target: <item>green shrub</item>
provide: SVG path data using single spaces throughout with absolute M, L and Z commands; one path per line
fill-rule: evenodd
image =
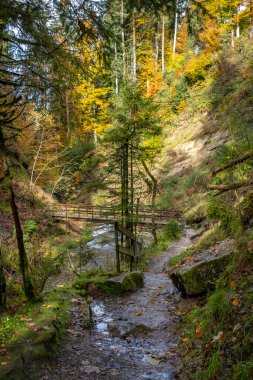
M 225 199 L 211 198 L 208 203 L 207 208 L 208 217 L 212 220 L 220 222 L 221 226 L 228 234 L 233 235 L 238 235 L 242 232 L 242 227 L 240 217 L 236 210 L 228 203 Z

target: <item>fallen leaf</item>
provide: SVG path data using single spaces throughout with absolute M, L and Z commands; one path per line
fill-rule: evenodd
M 134 314 L 136 315 L 134 316 L 140 317 L 138 316 L 142 316 L 142 312 L 138 312 Z
M 184 336 L 181 340 L 183 341 L 181 342 L 188 342 L 189 340 L 189 338 L 185 337 Z
M 233 305 L 238 306 L 240 304 L 240 300 L 238 298 L 234 298 L 232 302 Z
M 203 337 L 201 331 L 200 327 L 197 327 L 195 331 L 195 337 L 199 339 L 201 339 Z
M 241 327 L 241 326 L 238 322 L 233 329 L 233 332 L 238 331 Z
M 224 332 L 222 331 L 220 331 L 217 335 L 213 337 L 212 342 L 215 342 L 223 339 L 224 337 Z
M 230 282 L 230 287 L 236 287 L 236 282 L 234 280 Z

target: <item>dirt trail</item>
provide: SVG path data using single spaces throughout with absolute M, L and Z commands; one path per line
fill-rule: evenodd
M 161 256 L 151 260 L 150 266 L 145 275 L 145 287 L 134 293 L 119 297 L 107 298 L 100 300 L 95 300 L 92 305 L 93 314 L 95 325 L 91 331 L 87 331 L 82 325 L 81 306 L 81 300 L 77 300 L 71 311 L 73 318 L 67 343 L 58 353 L 56 357 L 46 364 L 45 370 L 31 378 L 38 380 L 98 380 L 102 379 L 119 380 L 131 380 L 142 379 L 153 380 L 166 379 L 170 380 L 174 379 L 173 368 L 177 360 L 173 355 L 173 342 L 171 338 L 174 324 L 179 318 L 176 312 L 177 302 L 180 296 L 167 275 L 163 273 L 167 262 L 170 257 L 179 253 L 191 244 L 191 237 L 195 232 L 191 229 L 186 229 L 186 235 L 177 241 Z

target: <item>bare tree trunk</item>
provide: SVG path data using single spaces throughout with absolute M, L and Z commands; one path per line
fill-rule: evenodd
M 0 310 L 6 307 L 6 284 L 3 267 L 3 262 L 1 246 L 1 240 L 0 242 Z
M 34 160 L 31 174 L 30 183 L 30 191 L 32 192 L 34 187 L 33 178 L 34 177 L 35 169 L 40 152 L 42 147 L 44 135 L 44 127 L 42 130 L 40 142 L 39 147 L 36 153 Z
M 136 49 L 136 24 L 135 13 L 135 9 L 133 13 L 132 30 L 132 34 L 133 44 L 132 48 L 133 48 L 132 52 L 133 58 L 132 57 L 133 61 L 132 63 L 133 69 L 133 82 L 136 83 L 137 79 L 137 66 Z
M 231 47 L 234 48 L 235 46 L 235 34 L 234 27 L 231 31 Z
M 29 272 L 27 255 L 25 249 L 23 237 L 23 232 L 22 230 L 17 207 L 15 200 L 15 196 L 14 192 L 11 181 L 9 186 L 10 194 L 10 202 L 15 226 L 16 234 L 16 238 L 18 247 L 19 255 L 20 269 L 22 274 L 25 294 L 28 300 L 31 301 L 35 298 L 35 295 L 34 290 Z
M 116 65 L 115 69 L 116 73 L 115 71 L 115 92 L 117 96 L 119 93 L 119 88 L 118 71 L 118 58 L 117 45 L 115 41 L 115 67 Z
M 121 0 L 121 12 L 120 16 L 121 20 L 121 38 L 122 56 L 122 62 L 123 68 L 122 72 L 123 76 L 123 81 L 125 81 L 126 77 L 126 56 L 125 39 L 125 35 L 124 18 L 124 0 Z
M 162 19 L 162 74 L 164 74 L 165 70 L 165 17 L 163 14 Z
M 6 173 L 5 177 L 8 182 L 8 185 L 10 203 L 16 231 L 16 238 L 18 249 L 19 254 L 20 268 L 22 275 L 25 294 L 29 301 L 33 300 L 35 297 L 34 289 L 32 283 L 29 273 L 28 268 L 28 261 L 27 256 L 24 245 L 23 234 L 19 217 L 18 209 L 16 205 L 14 191 L 12 185 L 10 172 L 9 165 L 7 160 L 5 144 L 5 140 L 1 126 L 0 129 L 0 153 L 3 157 L 4 165 L 6 169 Z
M 178 0 L 176 2 L 175 19 L 174 26 L 174 30 L 173 47 L 173 56 L 176 52 L 177 39 L 178 27 Z
M 152 188 L 152 233 L 156 244 L 157 242 L 157 231 L 155 220 L 155 219 L 156 199 L 158 187 L 158 182 L 157 180 L 151 172 L 148 167 L 145 161 L 143 160 L 142 159 L 142 164 L 147 174 L 151 180 L 153 185 Z
M 156 88 L 158 88 L 158 82 L 157 84 L 158 76 L 158 69 L 159 53 L 159 40 L 158 33 L 158 29 L 157 27 L 157 32 L 155 38 L 155 74 L 156 84 Z
M 65 105 L 66 107 L 66 119 L 67 135 L 67 141 L 70 142 L 70 128 L 69 111 L 69 102 L 68 93 L 66 89 Z

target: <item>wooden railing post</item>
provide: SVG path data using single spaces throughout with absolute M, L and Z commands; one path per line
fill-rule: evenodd
M 120 273 L 120 256 L 119 249 L 118 232 L 118 222 L 116 222 L 114 223 L 115 229 L 115 238 L 116 254 L 116 267 L 117 273 Z

